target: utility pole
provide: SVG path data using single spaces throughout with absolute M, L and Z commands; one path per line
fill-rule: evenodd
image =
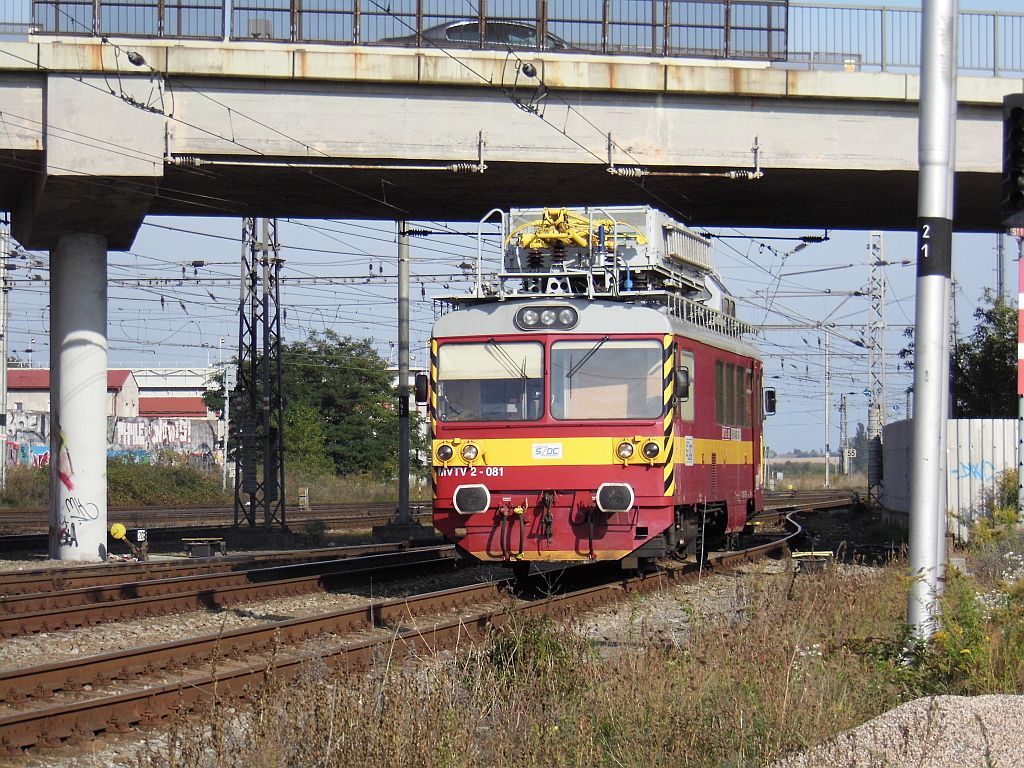
M 243 222 L 239 311 L 238 381 L 244 394 L 240 413 L 236 418 L 234 458 L 236 468 L 235 481 L 235 526 L 239 525 L 242 517 L 255 528 L 258 510 L 262 510 L 263 524 L 268 529 L 274 526 L 286 527 L 284 493 L 283 410 L 281 392 L 281 348 L 280 273 L 283 262 L 280 258 L 276 219 L 247 218 Z
M 996 293 L 999 298 L 1003 298 L 1005 289 L 1004 250 L 1004 234 L 1000 232 L 996 234 L 996 278 L 997 286 Z
M 840 412 L 841 416 L 840 429 L 840 442 L 842 454 L 842 471 L 847 477 L 850 473 L 848 426 L 847 395 L 842 392 L 840 402 Z
M 408 525 L 412 522 L 409 507 L 409 486 L 410 476 L 409 456 L 410 450 L 409 383 L 409 240 L 408 225 L 406 221 L 398 221 L 398 228 L 398 390 L 399 444 L 399 477 L 397 521 L 399 525 Z
M 228 477 L 229 434 L 230 416 L 230 397 L 234 387 L 235 373 L 235 367 L 231 364 L 224 364 L 222 368 L 224 400 L 223 411 L 222 462 L 222 488 L 226 492 Z
M 10 223 L 6 214 L 0 222 L 0 440 L 0 491 L 6 490 L 7 422 L 7 408 L 8 392 L 7 385 L 8 363 L 8 312 L 7 301 L 9 289 L 8 272 L 8 259 L 10 255 Z
M 952 217 L 956 103 L 956 69 L 958 0 L 924 0 L 922 18 L 919 135 L 919 181 L 917 247 L 917 281 L 915 323 L 915 413 L 912 442 L 909 570 L 912 582 L 908 599 L 907 620 L 916 641 L 927 642 L 935 635 L 940 607 L 937 599 L 944 566 L 944 535 L 940 543 L 940 530 L 945 530 L 945 430 L 941 427 L 948 417 L 948 406 L 949 308 L 951 269 Z
M 824 393 L 825 412 L 824 412 L 825 450 L 825 482 L 824 487 L 827 489 L 831 487 L 830 480 L 830 414 L 831 405 L 830 398 L 830 382 L 831 378 L 830 363 L 830 335 L 827 327 L 825 330 L 825 370 Z
M 1018 405 L 1018 524 L 1024 525 L 1024 229 L 1010 230 L 1016 238 L 1018 245 L 1018 358 L 1017 381 Z

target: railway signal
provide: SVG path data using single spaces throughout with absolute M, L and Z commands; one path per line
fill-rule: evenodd
M 1001 221 L 1006 228 L 1024 227 L 1024 94 L 1008 94 L 1003 98 L 1003 152 Z

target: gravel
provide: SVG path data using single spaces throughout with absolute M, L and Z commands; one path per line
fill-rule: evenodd
M 189 637 L 197 637 L 275 621 L 343 610 L 361 605 L 372 599 L 390 599 L 420 592 L 478 583 L 505 573 L 482 567 L 471 567 L 432 576 L 384 581 L 370 582 L 369 590 L 348 592 L 321 592 L 211 609 L 7 638 L 0 643 L 0 671 L 51 663 L 78 657 L 107 653 L 120 648 L 157 644 Z M 1 566 L 0 570 L 13 570 Z
M 839 768 L 966 768 L 974 766 L 989 768 L 1016 768 L 1024 763 L 1024 742 L 1021 737 L 1024 726 L 1024 696 L 1002 695 L 987 695 L 974 697 L 945 696 L 927 697 L 908 702 L 870 721 L 804 753 L 774 763 L 771 768 L 798 768 L 828 766 Z

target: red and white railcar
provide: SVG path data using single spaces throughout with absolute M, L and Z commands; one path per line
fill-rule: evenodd
M 709 243 L 657 211 L 646 207 L 602 209 L 599 216 L 558 209 L 515 211 L 504 221 L 508 248 L 492 289 L 484 290 L 481 278 L 473 295 L 456 300 L 436 322 L 432 333 L 429 399 L 432 433 L 433 525 L 467 555 L 483 560 L 516 563 L 615 560 L 634 568 L 640 560 L 675 553 L 701 556 L 709 544 L 741 530 L 751 514 L 761 508 L 760 474 L 763 371 L 755 349 L 741 338 L 747 328 L 734 317 L 734 305 L 709 266 Z

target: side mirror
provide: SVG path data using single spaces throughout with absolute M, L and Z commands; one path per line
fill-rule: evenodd
M 775 415 L 777 402 L 776 390 L 773 388 L 765 388 L 763 394 L 763 410 L 765 415 Z
M 684 367 L 676 368 L 676 393 L 678 398 L 682 400 L 687 400 L 690 395 L 690 370 Z
M 417 405 L 425 405 L 428 401 L 428 377 L 425 373 L 420 373 L 415 376 L 415 397 Z

